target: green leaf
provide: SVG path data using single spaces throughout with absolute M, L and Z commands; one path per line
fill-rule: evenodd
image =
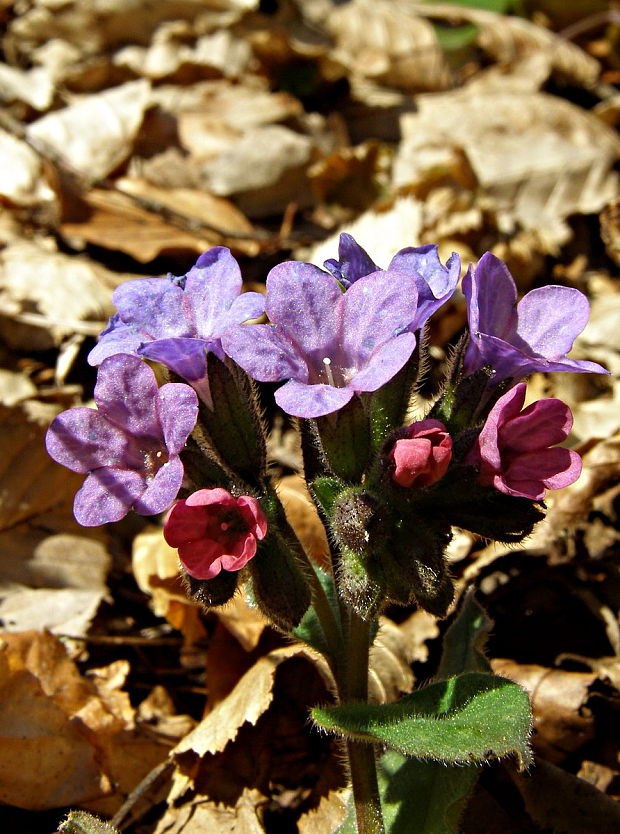
M 441 659 L 437 677 L 441 679 L 446 679 L 465 672 L 480 672 L 491 673 L 491 667 L 484 653 L 485 644 L 490 630 L 492 626 L 492 622 L 484 610 L 475 599 L 472 590 L 465 595 L 461 609 L 445 634 Z
M 378 776 L 386 834 L 456 834 L 460 817 L 467 799 L 479 775 L 479 768 L 475 765 L 446 765 L 440 762 L 424 761 L 406 757 L 394 751 L 388 751 L 381 759 L 378 765 Z
M 298 626 L 292 630 L 294 636 L 316 649 L 325 656 L 329 656 L 329 646 L 314 607 L 311 605 L 306 612 Z M 340 622 L 340 614 L 334 582 L 332 577 L 323 571 L 317 566 L 313 566 L 333 611 L 337 622 Z
M 323 728 L 343 736 L 364 741 L 384 744 L 407 755 L 452 763 L 470 763 L 515 754 L 521 765 L 531 760 L 528 741 L 531 725 L 531 714 L 528 696 L 517 684 L 500 677 L 476 673 L 469 673 L 429 685 L 391 704 L 375 705 L 351 703 L 329 708 L 316 708 L 312 710 L 313 719 Z

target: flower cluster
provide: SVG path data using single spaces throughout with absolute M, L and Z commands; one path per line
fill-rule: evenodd
M 430 317 L 454 294 L 462 269 L 456 253 L 443 265 L 435 245 L 402 249 L 383 270 L 350 235 L 341 235 L 338 258 L 324 262 L 324 268 L 294 260 L 277 265 L 266 278 L 266 294 L 243 292 L 240 267 L 227 249 L 219 246 L 204 253 L 184 276 L 131 280 L 118 287 L 113 297 L 117 310 L 88 359 L 99 367 L 95 396 L 97 409 L 75 408 L 58 415 L 49 428 L 46 448 L 56 461 L 87 476 L 75 500 L 75 516 L 82 525 L 96 525 L 121 519 L 130 510 L 149 516 L 170 510 L 164 527 L 166 540 L 178 550 L 183 569 L 196 580 L 211 583 L 248 567 L 260 604 L 269 607 L 267 588 L 277 597 L 274 564 L 284 574 L 275 622 L 299 619 L 299 612 L 284 611 L 294 597 L 307 606 L 304 580 L 264 457 L 266 429 L 255 383 L 280 383 L 274 399 L 283 411 L 304 421 L 301 433 L 307 479 L 357 584 L 350 598 L 363 609 L 362 599 L 408 599 L 409 592 L 399 587 L 399 571 L 419 585 L 413 596 L 430 610 L 444 611 L 450 596 L 442 555 L 451 515 L 486 536 L 487 525 L 470 510 L 471 484 L 500 501 L 512 535 L 524 535 L 538 516 L 511 500 L 541 502 L 547 490 L 569 485 L 580 475 L 578 454 L 560 446 L 567 438 L 573 421 L 568 406 L 552 398 L 524 407 L 526 387 L 521 380 L 536 371 L 607 372 L 600 365 L 566 356 L 588 319 L 588 300 L 577 290 L 556 285 L 534 289 L 517 302 L 517 288 L 504 263 L 488 252 L 462 278 L 469 323 L 468 340 L 446 380 L 445 393 L 428 416 L 405 425 L 418 371 L 425 366 L 421 333 Z M 183 382 L 159 383 L 145 359 L 159 363 Z M 224 600 L 236 587 L 229 584 L 208 599 Z M 388 565 L 400 558 L 410 559 L 391 574 Z M 323 484 L 329 482 L 330 496 L 321 502 Z M 389 556 L 390 546 L 402 555 Z M 411 535 L 418 543 L 411 552 Z

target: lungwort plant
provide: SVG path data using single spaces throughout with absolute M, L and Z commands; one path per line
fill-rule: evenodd
M 207 607 L 224 605 L 236 593 L 247 593 L 279 629 L 310 644 L 327 658 L 335 683 L 335 703 L 312 710 L 316 725 L 341 738 L 348 761 L 353 797 L 350 816 L 340 831 L 376 834 L 385 830 L 439 834 L 456 830 L 459 812 L 485 760 L 511 755 L 527 766 L 531 717 L 527 695 L 515 683 L 494 675 L 479 648 L 488 625 L 484 613 L 469 596 L 445 636 L 437 679 L 392 704 L 368 703 L 368 662 L 380 612 L 389 604 L 416 605 L 442 618 L 450 611 L 455 591 L 444 554 L 454 525 L 503 542 L 519 542 L 543 516 L 545 491 L 570 485 L 580 475 L 580 456 L 561 445 L 570 432 L 572 415 L 561 401 L 547 398 L 525 407 L 525 377 L 535 371 L 607 372 L 599 365 L 566 357 L 588 318 L 588 300 L 576 290 L 555 285 L 534 289 L 518 302 L 515 284 L 505 265 L 489 252 L 463 278 L 469 323 L 438 395 L 424 413 L 411 413 L 421 372 L 426 366 L 424 330 L 429 317 L 454 294 L 462 269 L 456 254 L 443 264 L 434 245 L 403 249 L 384 270 L 348 235 L 341 235 L 339 258 L 319 266 L 294 261 L 278 264 L 266 279 L 266 295 L 243 293 L 240 267 L 224 247 L 205 252 L 186 275 L 126 281 L 113 294 L 117 310 L 88 360 L 99 367 L 94 408 L 74 408 L 59 415 L 48 429 L 47 448 L 54 460 L 87 476 L 75 499 L 75 518 L 87 527 L 118 520 L 132 510 L 144 516 L 166 512 L 163 536 L 177 550 L 189 594 Z M 268 429 L 257 394 L 260 382 L 281 383 L 274 394 L 277 405 L 293 418 L 300 435 L 306 483 L 328 532 L 332 569 L 324 572 L 311 562 L 288 522 L 268 465 L 266 447 Z M 159 387 L 147 360 L 163 365 L 169 381 Z

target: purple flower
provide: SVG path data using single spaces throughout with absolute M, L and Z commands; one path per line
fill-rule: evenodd
M 206 376 L 206 354 L 209 350 L 222 359 L 221 335 L 228 327 L 260 316 L 264 308 L 264 296 L 253 292 L 241 294 L 242 280 L 239 267 L 229 250 L 223 247 L 215 247 L 204 253 L 186 275 L 178 277 L 139 279 L 126 282 L 114 291 L 113 300 L 119 312 L 110 321 L 88 358 L 90 364 L 97 365 L 107 357 L 120 353 L 140 355 L 161 363 L 191 383 L 200 383 Z
M 408 330 L 417 306 L 416 280 L 413 276 L 403 275 L 397 284 L 388 273 L 378 272 L 359 278 L 344 294 L 335 278 L 313 265 L 299 262 L 285 262 L 272 269 L 267 279 L 266 310 L 272 325 L 241 325 L 230 329 L 222 338 L 223 349 L 251 376 L 260 381 L 290 380 L 276 392 L 276 402 L 289 414 L 301 417 L 317 417 L 340 409 L 358 392 L 373 391 L 385 384 L 408 360 L 415 345 L 415 335 Z
M 494 487 L 505 494 L 539 500 L 544 498 L 545 490 L 562 488 L 576 481 L 581 472 L 581 459 L 576 452 L 563 448 L 548 448 L 566 440 L 572 426 L 572 415 L 568 406 L 556 398 L 539 400 L 522 411 L 526 393 L 526 383 L 519 383 L 500 398 L 492 409 L 480 434 L 464 462 L 479 466 L 479 480 L 482 485 Z
M 576 289 L 559 286 L 546 286 L 532 290 L 517 303 L 517 290 L 513 279 L 504 263 L 488 251 L 482 257 L 474 269 L 470 268 L 463 280 L 463 290 L 467 300 L 470 336 L 464 362 L 464 371 L 467 376 L 488 365 L 493 371 L 493 386 L 507 378 L 520 379 L 534 372 L 568 371 L 592 373 L 609 373 L 595 362 L 569 359 L 566 355 L 570 350 L 575 339 L 585 327 L 589 316 L 589 305 L 585 296 Z
M 400 282 L 403 274 L 414 278 L 418 296 L 418 305 L 412 322 L 409 329 L 413 332 L 421 328 L 431 316 L 454 292 L 460 276 L 460 259 L 454 252 L 444 267 L 439 259 L 437 246 L 428 244 L 420 247 L 402 249 L 393 257 L 387 270 L 394 282 Z M 339 260 L 331 259 L 324 262 L 324 266 L 346 289 L 362 277 L 381 270 L 350 234 L 342 233 L 339 242 Z
M 82 526 L 95 526 L 123 518 L 131 508 L 141 515 L 157 514 L 167 509 L 177 495 L 183 476 L 183 467 L 179 455 L 196 423 L 198 410 L 196 392 L 186 384 L 170 383 L 159 388 L 152 370 L 137 357 L 120 354 L 105 359 L 100 367 L 94 395 L 99 410 L 83 407 L 64 411 L 54 419 L 47 432 L 46 445 L 51 457 L 72 471 L 89 474 L 74 500 L 74 515 Z

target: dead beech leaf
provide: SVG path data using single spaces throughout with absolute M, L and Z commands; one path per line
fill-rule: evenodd
M 307 553 L 319 566 L 328 569 L 330 564 L 330 551 L 326 533 L 315 506 L 311 499 L 304 479 L 298 475 L 290 475 L 281 479 L 278 484 L 278 494 L 284 507 L 287 518 Z
M 250 46 L 247 42 L 234 35 L 231 31 L 224 29 L 197 38 L 192 46 L 187 44 L 187 38 L 192 35 L 191 28 L 178 21 L 161 24 L 149 46 L 145 48 L 137 45 L 126 46 L 115 54 L 113 60 L 115 65 L 130 69 L 139 76 L 158 81 L 179 75 L 184 80 L 193 75 L 203 77 L 209 73 L 216 73 L 231 78 L 239 77 L 247 67 L 251 54 Z
M 20 522 L 44 512 L 71 499 L 80 486 L 84 477 L 68 471 L 50 459 L 45 449 L 44 438 L 48 424 L 58 411 L 56 407 L 40 404 L 40 414 L 34 414 L 29 402 L 12 409 L 0 405 L 0 478 L 2 485 L 0 489 L 0 531 L 16 525 Z
M 86 258 L 71 256 L 56 251 L 48 251 L 33 242 L 21 240 L 8 245 L 0 255 L 0 302 L 3 314 L 0 318 L 0 334 L 10 346 L 17 349 L 44 350 L 60 344 L 66 336 L 78 332 L 96 335 L 112 312 L 111 291 L 120 277 Z
M 403 694 L 411 692 L 414 682 L 414 676 L 410 666 L 409 651 L 411 647 L 407 645 L 406 636 L 397 625 L 386 617 L 381 617 L 378 633 L 370 654 L 369 685 L 370 698 L 375 703 L 389 703 L 395 701 Z
M 618 179 L 612 168 L 620 153 L 620 141 L 614 132 L 589 113 L 565 100 L 542 93 L 500 89 L 495 85 L 484 86 L 480 79 L 464 89 L 417 97 L 418 112 L 400 117 L 403 139 L 394 164 L 393 182 L 396 187 L 404 187 L 416 181 L 419 155 L 427 147 L 460 147 L 464 152 L 480 188 L 501 216 L 503 223 L 536 230 L 549 248 L 566 239 L 569 231 L 562 221 L 572 213 L 589 213 L 598 211 L 618 193 Z
M 318 807 L 308 812 L 301 817 L 298 823 L 298 834 L 330 834 L 337 831 L 339 826 L 343 823 L 347 815 L 351 790 L 347 788 L 342 790 L 333 791 L 327 796 L 322 797 Z
M 307 259 L 312 262 L 320 265 L 327 259 L 337 257 L 339 236 L 341 232 L 348 232 L 366 249 L 375 263 L 386 268 L 396 251 L 402 248 L 420 245 L 420 238 L 422 223 L 423 203 L 412 196 L 398 197 L 390 207 L 382 211 L 372 209 L 365 212 L 353 222 L 347 224 L 312 249 Z
M 127 83 L 91 96 L 86 96 L 65 108 L 47 115 L 29 125 L 27 132 L 29 139 L 44 148 L 49 148 L 69 166 L 91 182 L 104 178 L 116 168 L 129 154 L 149 102 L 150 84 L 142 79 Z
M 125 252 L 141 263 L 148 263 L 160 254 L 187 251 L 198 254 L 215 245 L 227 243 L 237 250 L 254 253 L 258 250 L 256 242 L 225 238 L 223 234 L 204 226 L 199 220 L 196 231 L 191 230 L 191 216 L 177 225 L 161 217 L 157 211 L 150 211 L 136 204 L 135 200 L 119 191 L 93 189 L 84 196 L 91 209 L 90 215 L 82 222 L 62 222 L 59 229 L 65 237 L 89 242 L 111 250 Z M 177 194 L 162 201 L 164 209 L 168 203 L 172 212 L 179 210 L 171 206 L 188 207 L 191 201 L 195 206 L 195 195 L 190 197 L 185 189 L 181 195 Z M 209 205 L 209 197 L 205 196 L 202 211 L 210 217 L 216 208 L 223 214 L 222 219 L 233 222 L 234 213 L 222 204 L 217 205 L 214 198 Z M 235 219 L 238 225 L 242 215 L 237 211 Z
M 235 739 L 242 725 L 246 723 L 253 725 L 268 708 L 274 696 L 273 689 L 274 676 L 279 665 L 295 657 L 305 658 L 315 664 L 327 686 L 332 686 L 331 674 L 325 661 L 305 647 L 296 645 L 275 650 L 258 660 L 239 681 L 231 693 L 212 710 L 187 737 L 183 739 L 173 752 L 176 757 L 187 752 L 191 752 L 201 757 L 223 751 L 226 746 Z
M 330 60 L 342 63 L 352 74 L 371 78 L 385 85 L 408 91 L 445 89 L 449 80 L 449 72 L 432 26 L 428 21 L 412 13 L 410 6 L 390 0 L 352 0 L 352 2 L 335 8 L 326 19 L 326 28 L 337 44 L 330 54 Z
M 45 180 L 41 158 L 25 143 L 0 128 L 0 157 L 2 161 L 0 168 L 0 198 L 4 200 L 19 206 L 35 206 L 43 204 L 52 204 L 56 201 L 54 192 Z
M 570 754 L 578 750 L 595 735 L 594 717 L 586 705 L 589 698 L 589 688 L 597 678 L 595 673 L 570 672 L 560 669 L 551 669 L 531 664 L 521 664 L 505 659 L 495 659 L 490 662 L 495 673 L 515 681 L 530 693 L 533 715 L 534 734 L 532 741 L 535 751 L 544 758 L 555 763 L 561 762 Z
M 596 787 L 547 761 L 538 759 L 534 767 L 528 772 L 518 773 L 514 767 L 509 769 L 510 776 L 518 789 L 524 802 L 526 812 L 539 830 L 557 832 L 563 834 L 583 834 L 583 832 L 596 832 L 596 834 L 615 834 L 620 828 L 620 807 L 616 801 L 602 793 Z
M 170 806 L 156 827 L 154 834 L 205 834 L 209 832 L 216 834 L 264 834 L 264 828 L 257 815 L 257 809 L 265 803 L 266 798 L 259 790 L 244 788 L 235 805 L 230 807 L 220 803 L 208 801 L 204 796 L 199 795 L 193 800 L 187 801 L 179 808 Z

